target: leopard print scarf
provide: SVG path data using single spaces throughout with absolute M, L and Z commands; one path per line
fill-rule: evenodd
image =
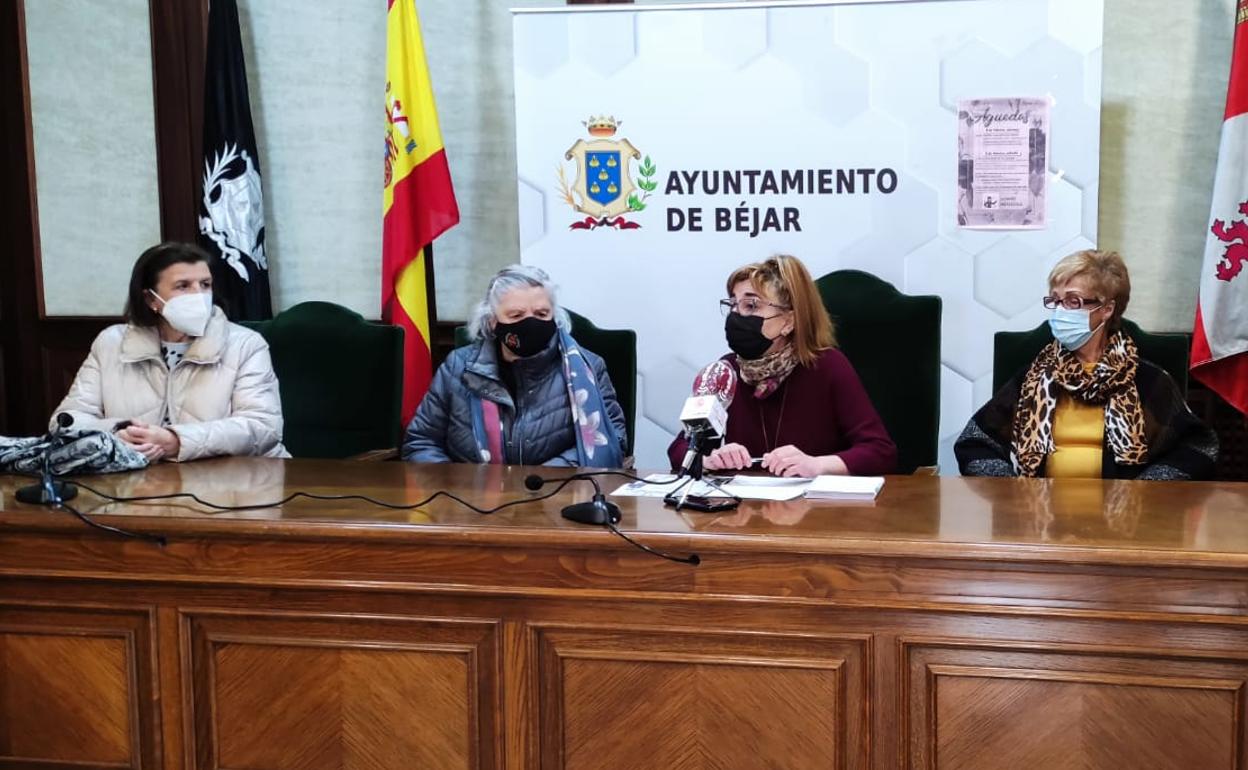
M 744 359 L 738 356 L 737 360 L 742 380 L 746 383 L 754 386 L 754 398 L 765 398 L 777 390 L 786 377 L 794 370 L 798 361 L 792 344 L 787 344 L 775 351 L 768 353 L 757 359 Z
M 1147 462 L 1148 450 L 1144 432 L 1143 410 L 1135 380 L 1139 360 L 1136 346 L 1131 338 L 1119 331 L 1110 336 L 1104 355 L 1091 372 L 1087 372 L 1075 354 L 1066 350 L 1056 341 L 1045 347 L 1033 362 L 1023 379 L 1012 425 L 1011 462 L 1020 476 L 1036 477 L 1046 457 L 1054 451 L 1053 422 L 1059 393 L 1062 389 L 1081 402 L 1105 406 L 1105 431 L 1106 441 L 1117 463 L 1124 465 L 1139 465 Z

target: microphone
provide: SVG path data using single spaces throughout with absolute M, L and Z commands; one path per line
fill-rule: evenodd
M 528 474 L 524 480 L 524 486 L 531 491 L 538 491 L 546 482 L 558 482 L 561 486 L 576 480 L 588 480 L 594 485 L 595 493 L 590 502 L 575 503 L 562 508 L 561 515 L 565 518 L 579 523 L 603 525 L 620 537 L 639 549 L 670 561 L 697 566 L 701 560 L 695 552 L 686 557 L 677 557 L 656 549 L 634 540 L 616 527 L 621 517 L 619 507 L 606 499 L 596 478 L 603 475 L 616 475 L 647 483 L 672 483 L 670 482 L 651 482 L 620 471 L 594 471 L 583 473 L 579 473 L 556 479 L 545 479 L 536 474 Z
M 592 473 L 572 475 L 561 479 L 550 479 L 550 481 L 570 482 L 576 480 L 588 480 L 593 484 L 595 491 L 591 501 L 571 504 L 562 509 L 561 514 L 564 518 L 586 524 L 602 524 L 619 522 L 621 514 L 618 506 L 606 499 L 597 480 Z M 530 491 L 538 491 L 547 480 L 536 474 L 530 474 L 524 478 L 524 486 Z
M 689 446 L 678 473 L 678 479 L 687 475 L 701 476 L 700 458 L 708 453 L 710 443 L 721 439 L 726 435 L 727 409 L 734 397 L 738 379 L 735 370 L 723 360 L 717 360 L 706 366 L 695 376 L 691 396 L 686 399 L 680 415 L 680 420 L 689 439 Z
M 63 433 L 73 425 L 73 416 L 66 412 L 60 412 L 55 417 L 56 426 L 44 436 L 48 445 L 43 452 L 43 466 L 39 483 L 27 485 L 15 490 L 15 498 L 20 502 L 36 505 L 60 505 L 65 501 L 74 499 L 78 493 L 77 486 L 69 482 L 55 480 L 50 467 L 50 453 L 65 444 Z

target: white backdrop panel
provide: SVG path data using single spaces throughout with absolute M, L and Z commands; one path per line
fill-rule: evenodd
M 868 270 L 911 294 L 934 293 L 944 298 L 941 472 L 957 472 L 949 447 L 974 408 L 990 395 L 992 334 L 999 329 L 1030 329 L 1046 316 L 1039 302 L 1050 266 L 1070 251 L 1095 245 L 1099 157 L 1101 0 L 929 0 L 723 6 L 684 6 L 518 11 L 514 17 L 519 223 L 522 261 L 546 268 L 563 288 L 562 302 L 605 327 L 633 327 L 639 336 L 638 464 L 658 468 L 695 370 L 726 351 L 717 304 L 731 269 L 779 251 L 799 255 L 816 275 L 847 267 Z M 956 100 L 989 96 L 1049 96 L 1052 100 L 1048 228 L 1031 232 L 969 231 L 956 228 Z M 621 121 L 613 140 L 627 139 L 656 165 L 659 185 L 642 210 L 624 213 L 639 229 L 569 229 L 585 216 L 565 203 L 557 174 L 561 165 L 570 184 L 577 172 L 563 154 L 579 139 L 592 140 L 581 123 L 592 115 L 611 114 Z M 897 172 L 896 191 L 843 194 L 726 194 L 668 188 L 672 172 L 888 168 Z M 715 211 L 740 206 L 799 209 L 800 231 L 757 233 L 715 230 Z M 669 231 L 668 209 L 703 208 L 703 232 Z

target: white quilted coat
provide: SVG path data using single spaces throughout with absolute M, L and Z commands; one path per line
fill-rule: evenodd
M 53 415 L 66 411 L 74 417 L 74 427 L 110 431 L 122 420 L 139 420 L 158 427 L 168 415 L 171 430 L 179 436 L 180 446 L 177 462 L 219 455 L 289 456 L 281 443 L 283 424 L 279 391 L 267 344 L 260 334 L 230 322 L 219 308 L 215 309 L 203 336 L 194 339 L 183 359 L 170 371 L 163 360 L 157 328 L 117 324 L 100 332 L 68 393 Z

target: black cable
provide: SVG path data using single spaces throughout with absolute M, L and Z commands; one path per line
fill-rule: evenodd
M 541 479 L 542 484 L 556 483 L 555 487 L 545 494 L 513 500 L 488 509 L 480 508 L 442 489 L 419 502 L 408 504 L 389 503 L 363 495 L 326 495 L 297 491 L 276 502 L 246 505 L 223 505 L 204 500 L 194 493 L 187 492 L 140 496 L 115 496 L 96 489 L 80 481 L 73 482 L 80 488 L 110 502 L 148 502 L 188 498 L 200 505 L 218 512 L 246 511 L 280 507 L 296 499 L 303 498 L 325 501 L 359 500 L 390 510 L 414 510 L 425 506 L 440 497 L 448 498 L 481 515 L 487 515 L 514 506 L 549 499 L 560 493 L 566 486 L 574 481 L 590 479 L 595 476 L 614 475 L 649 484 L 664 484 L 672 481 L 651 481 L 626 472 L 609 470 L 574 474 L 560 479 Z M 91 527 L 124 536 L 151 541 L 163 546 L 168 542 L 164 536 L 133 532 L 97 522 L 58 498 L 49 504 L 53 507 L 62 507 Z M 701 559 L 695 552 L 687 557 L 676 557 L 665 553 L 632 539 L 608 520 L 605 527 L 640 550 L 667 560 L 697 566 Z M 531 474 L 526 480 L 527 487 L 531 479 L 541 478 Z
M 161 535 L 156 535 L 131 531 L 105 524 L 99 523 L 67 503 L 58 499 L 49 504 L 54 508 L 58 507 L 67 511 L 89 526 L 101 530 L 119 535 L 153 542 L 163 547 L 167 544 L 167 538 Z
M 623 471 L 604 470 L 578 473 L 559 479 L 545 479 L 534 473 L 525 477 L 525 488 L 535 491 L 548 482 L 559 482 L 561 487 L 575 480 L 589 480 L 595 487 L 595 500 L 601 497 L 601 490 L 595 477 L 600 476 L 620 476 L 646 484 L 669 484 L 681 477 L 675 474 L 673 479 L 651 481 Z M 608 515 L 602 522 L 606 528 L 640 550 L 670 561 L 695 566 L 700 564 L 700 557 L 695 552 L 686 557 L 677 557 L 655 549 L 631 538 L 616 527 Z M 686 483 L 693 480 L 691 476 Z
M 551 491 L 542 495 L 522 498 L 506 502 L 492 508 L 484 509 L 476 506 L 451 493 L 441 490 L 418 502 L 409 504 L 390 503 L 362 495 L 322 495 L 300 491 L 294 492 L 275 502 L 244 505 L 222 505 L 205 500 L 193 493 L 186 492 L 143 496 L 114 496 L 96 489 L 79 481 L 74 482 L 80 488 L 111 502 L 144 502 L 188 498 L 202 506 L 221 512 L 258 510 L 279 507 L 299 498 L 327 501 L 359 500 L 376 506 L 392 510 L 414 510 L 425 506 L 440 497 L 448 498 L 479 514 L 486 515 L 514 506 L 547 499 L 556 495 L 569 483 L 579 477 L 564 479 Z
M 687 557 L 677 557 L 663 552 L 653 548 L 631 538 L 609 521 L 604 523 L 608 529 L 628 542 L 638 548 L 651 554 L 670 561 L 696 566 L 700 564 L 700 558 L 697 553 L 692 553 Z

